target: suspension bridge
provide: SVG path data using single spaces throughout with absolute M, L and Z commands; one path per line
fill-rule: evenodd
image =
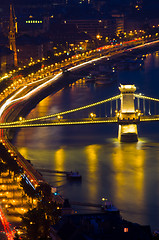
M 0 123 L 0 128 L 3 129 L 15 128 L 36 127 L 59 126 L 75 125 L 86 124 L 100 124 L 117 123 L 119 126 L 118 133 L 118 137 L 121 142 L 134 142 L 138 141 L 138 133 L 137 126 L 140 122 L 155 121 L 159 121 L 159 99 L 154 98 L 135 93 L 136 89 L 135 85 L 120 85 L 119 90 L 120 90 L 120 94 L 110 98 L 94 103 L 88 105 L 65 111 L 46 116 L 36 118 L 28 119 L 23 119 L 19 121 Z

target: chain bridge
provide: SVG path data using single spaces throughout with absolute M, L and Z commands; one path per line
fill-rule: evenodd
M 121 142 L 134 142 L 138 141 L 138 133 L 137 126 L 140 122 L 155 121 L 159 121 L 159 99 L 154 98 L 135 93 L 136 89 L 135 85 L 120 85 L 119 90 L 120 90 L 120 94 L 110 98 L 94 103 L 84 106 L 62 112 L 56 113 L 50 115 L 26 120 L 22 119 L 18 121 L 2 123 L 0 123 L 0 128 L 3 129 L 15 128 L 34 127 L 60 126 L 76 125 L 85 124 L 100 124 L 117 123 L 119 126 L 118 133 L 118 137 Z

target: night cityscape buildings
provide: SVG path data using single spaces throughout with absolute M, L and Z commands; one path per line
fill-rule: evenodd
M 12 13 L 16 24 L 16 45 L 12 44 L 17 47 L 17 54 L 14 50 L 14 59 L 16 53 L 18 56 L 18 66 L 28 63 L 31 59 L 36 60 L 44 58 L 50 54 L 53 55 L 56 49 L 60 48 L 64 51 L 71 49 L 73 45 L 81 51 L 81 47 L 79 43 L 83 42 L 84 44 L 82 48 L 86 50 L 98 45 L 103 45 L 116 38 L 132 31 L 146 30 L 158 24 L 158 20 L 157 9 L 159 8 L 159 4 L 154 0 L 150 4 L 148 0 L 142 1 L 116 1 L 104 1 L 100 0 L 84 1 L 65 1 L 61 0 L 51 1 L 43 1 L 43 0 L 36 2 L 36 0 L 22 2 L 17 0 L 18 1 L 13 1 L 14 8 Z M 8 28 L 10 19 L 9 2 L 4 2 L 0 4 L 1 14 L 0 26 L 1 36 L 1 47 L 9 47 L 9 42 L 3 39 L 8 38 L 9 30 Z M 9 69 L 12 65 L 12 61 L 7 60 L 8 53 L 2 58 L 1 70 L 4 71 L 7 65 Z M 6 65 L 4 59 L 8 62 Z M 11 46 L 9 50 L 13 50 Z M 5 50 L 2 50 L 3 55 Z

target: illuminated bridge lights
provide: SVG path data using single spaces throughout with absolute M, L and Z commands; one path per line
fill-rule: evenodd
M 151 117 L 144 116 L 146 117 L 141 117 L 140 120 L 142 122 L 157 121 L 159 121 L 159 115 L 158 117 L 154 116 L 156 117 L 150 116 Z
M 33 123 L 27 124 L 21 123 L 22 124 L 17 124 L 13 125 L 15 124 L 10 125 L 6 124 L 7 125 L 1 125 L 0 123 L 0 128 L 17 128 L 21 127 L 19 128 L 28 127 L 40 127 L 55 126 L 59 126 L 74 125 L 91 124 L 108 123 L 113 123 L 118 122 L 117 118 L 115 117 L 112 117 L 108 118 L 103 118 L 105 119 L 101 118 L 101 119 L 99 118 L 94 120 L 93 118 L 93 120 L 89 118 L 88 120 L 80 120 L 74 121 L 66 120 L 66 119 L 64 120 L 46 123 Z
M 154 101 L 159 102 L 159 99 L 154 98 L 145 96 L 138 94 L 134 94 L 134 97 L 138 98 L 143 99 Z
M 93 120 L 94 117 L 95 119 L 96 115 L 95 113 L 90 113 L 90 118 Z
M 119 119 L 118 122 L 120 125 L 129 124 L 139 124 L 140 122 L 140 118 L 135 118 L 137 119 L 133 118 L 135 119 Z
M 62 118 L 63 120 L 63 116 L 59 115 L 57 115 L 57 119 L 60 121 Z
M 2 123 L 0 124 L 0 128 L 10 128 L 15 127 L 13 128 L 24 127 L 39 127 L 52 126 L 73 125 L 78 124 L 76 125 L 83 124 L 90 124 L 90 119 L 86 119 L 82 120 L 82 119 L 77 120 L 69 119 L 63 119 L 63 115 L 76 112 L 83 110 L 109 102 L 110 102 L 114 100 L 121 99 L 121 94 L 116 96 L 115 96 L 101 101 L 84 106 L 77 108 L 58 113 L 52 114 L 50 115 L 27 120 L 20 118 L 20 121 L 11 122 L 7 123 Z M 136 118 L 130 119 L 122 119 L 118 120 L 114 118 L 115 120 L 110 119 L 106 118 L 104 120 L 101 118 L 96 119 L 96 121 L 94 120 L 96 116 L 95 113 L 90 113 L 89 117 L 90 117 L 94 124 L 96 123 L 100 123 L 117 122 L 120 124 L 133 123 L 138 123 L 141 121 L 158 121 L 159 118 L 156 114 L 156 116 L 150 115 L 152 116 L 143 117 L 140 110 L 135 110 L 135 111 L 137 115 Z M 159 99 L 158 99 L 137 94 L 134 94 L 135 97 L 139 99 L 139 98 L 153 101 L 158 102 L 159 102 Z M 40 121 L 48 119 L 56 117 L 57 117 L 57 120 L 54 120 L 50 122 L 47 122 L 43 121 L 41 124 Z M 116 117 L 119 117 L 119 113 L 116 109 Z
M 104 104 L 104 103 L 119 99 L 120 99 L 121 94 L 116 96 L 112 97 L 98 102 L 84 106 L 70 110 L 58 113 L 57 113 L 50 115 L 42 117 L 40 117 L 32 119 L 17 121 L 9 123 L 2 123 L 0 124 L 1 126 L 5 125 L 3 126 L 18 124 L 23 124 L 29 122 L 37 121 L 46 119 L 56 117 L 67 114 L 79 111 L 93 107 L 99 105 Z

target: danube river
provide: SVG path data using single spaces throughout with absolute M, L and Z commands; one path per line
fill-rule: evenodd
M 118 126 L 114 124 L 82 126 L 60 127 L 32 128 L 24 129 L 19 131 L 14 142 L 23 156 L 27 159 L 30 159 L 34 166 L 39 169 L 44 168 L 49 170 L 70 171 L 78 171 L 82 176 L 82 181 L 69 183 L 66 177 L 45 172 L 43 175 L 50 184 L 58 188 L 58 192 L 64 197 L 74 201 L 94 203 L 101 203 L 102 196 L 108 199 L 120 210 L 123 217 L 128 220 L 142 224 L 150 224 L 152 230 L 159 229 L 159 191 L 158 187 L 159 183 L 159 122 L 154 123 L 142 123 L 139 127 L 139 143 L 119 143 L 117 139 L 118 130 Z M 137 93 L 141 93 L 155 98 L 159 98 L 159 57 L 158 52 L 148 55 L 144 61 L 144 68 L 139 70 L 131 71 L 121 71 L 118 75 L 118 81 L 111 85 L 95 86 L 93 83 L 87 84 L 83 81 L 78 81 L 77 83 L 63 89 L 55 94 L 48 97 L 39 103 L 36 108 L 31 111 L 27 118 L 46 115 L 89 104 L 119 94 L 118 88 L 120 83 L 125 84 L 135 84 L 137 88 Z M 93 211 L 93 208 L 88 211 Z

